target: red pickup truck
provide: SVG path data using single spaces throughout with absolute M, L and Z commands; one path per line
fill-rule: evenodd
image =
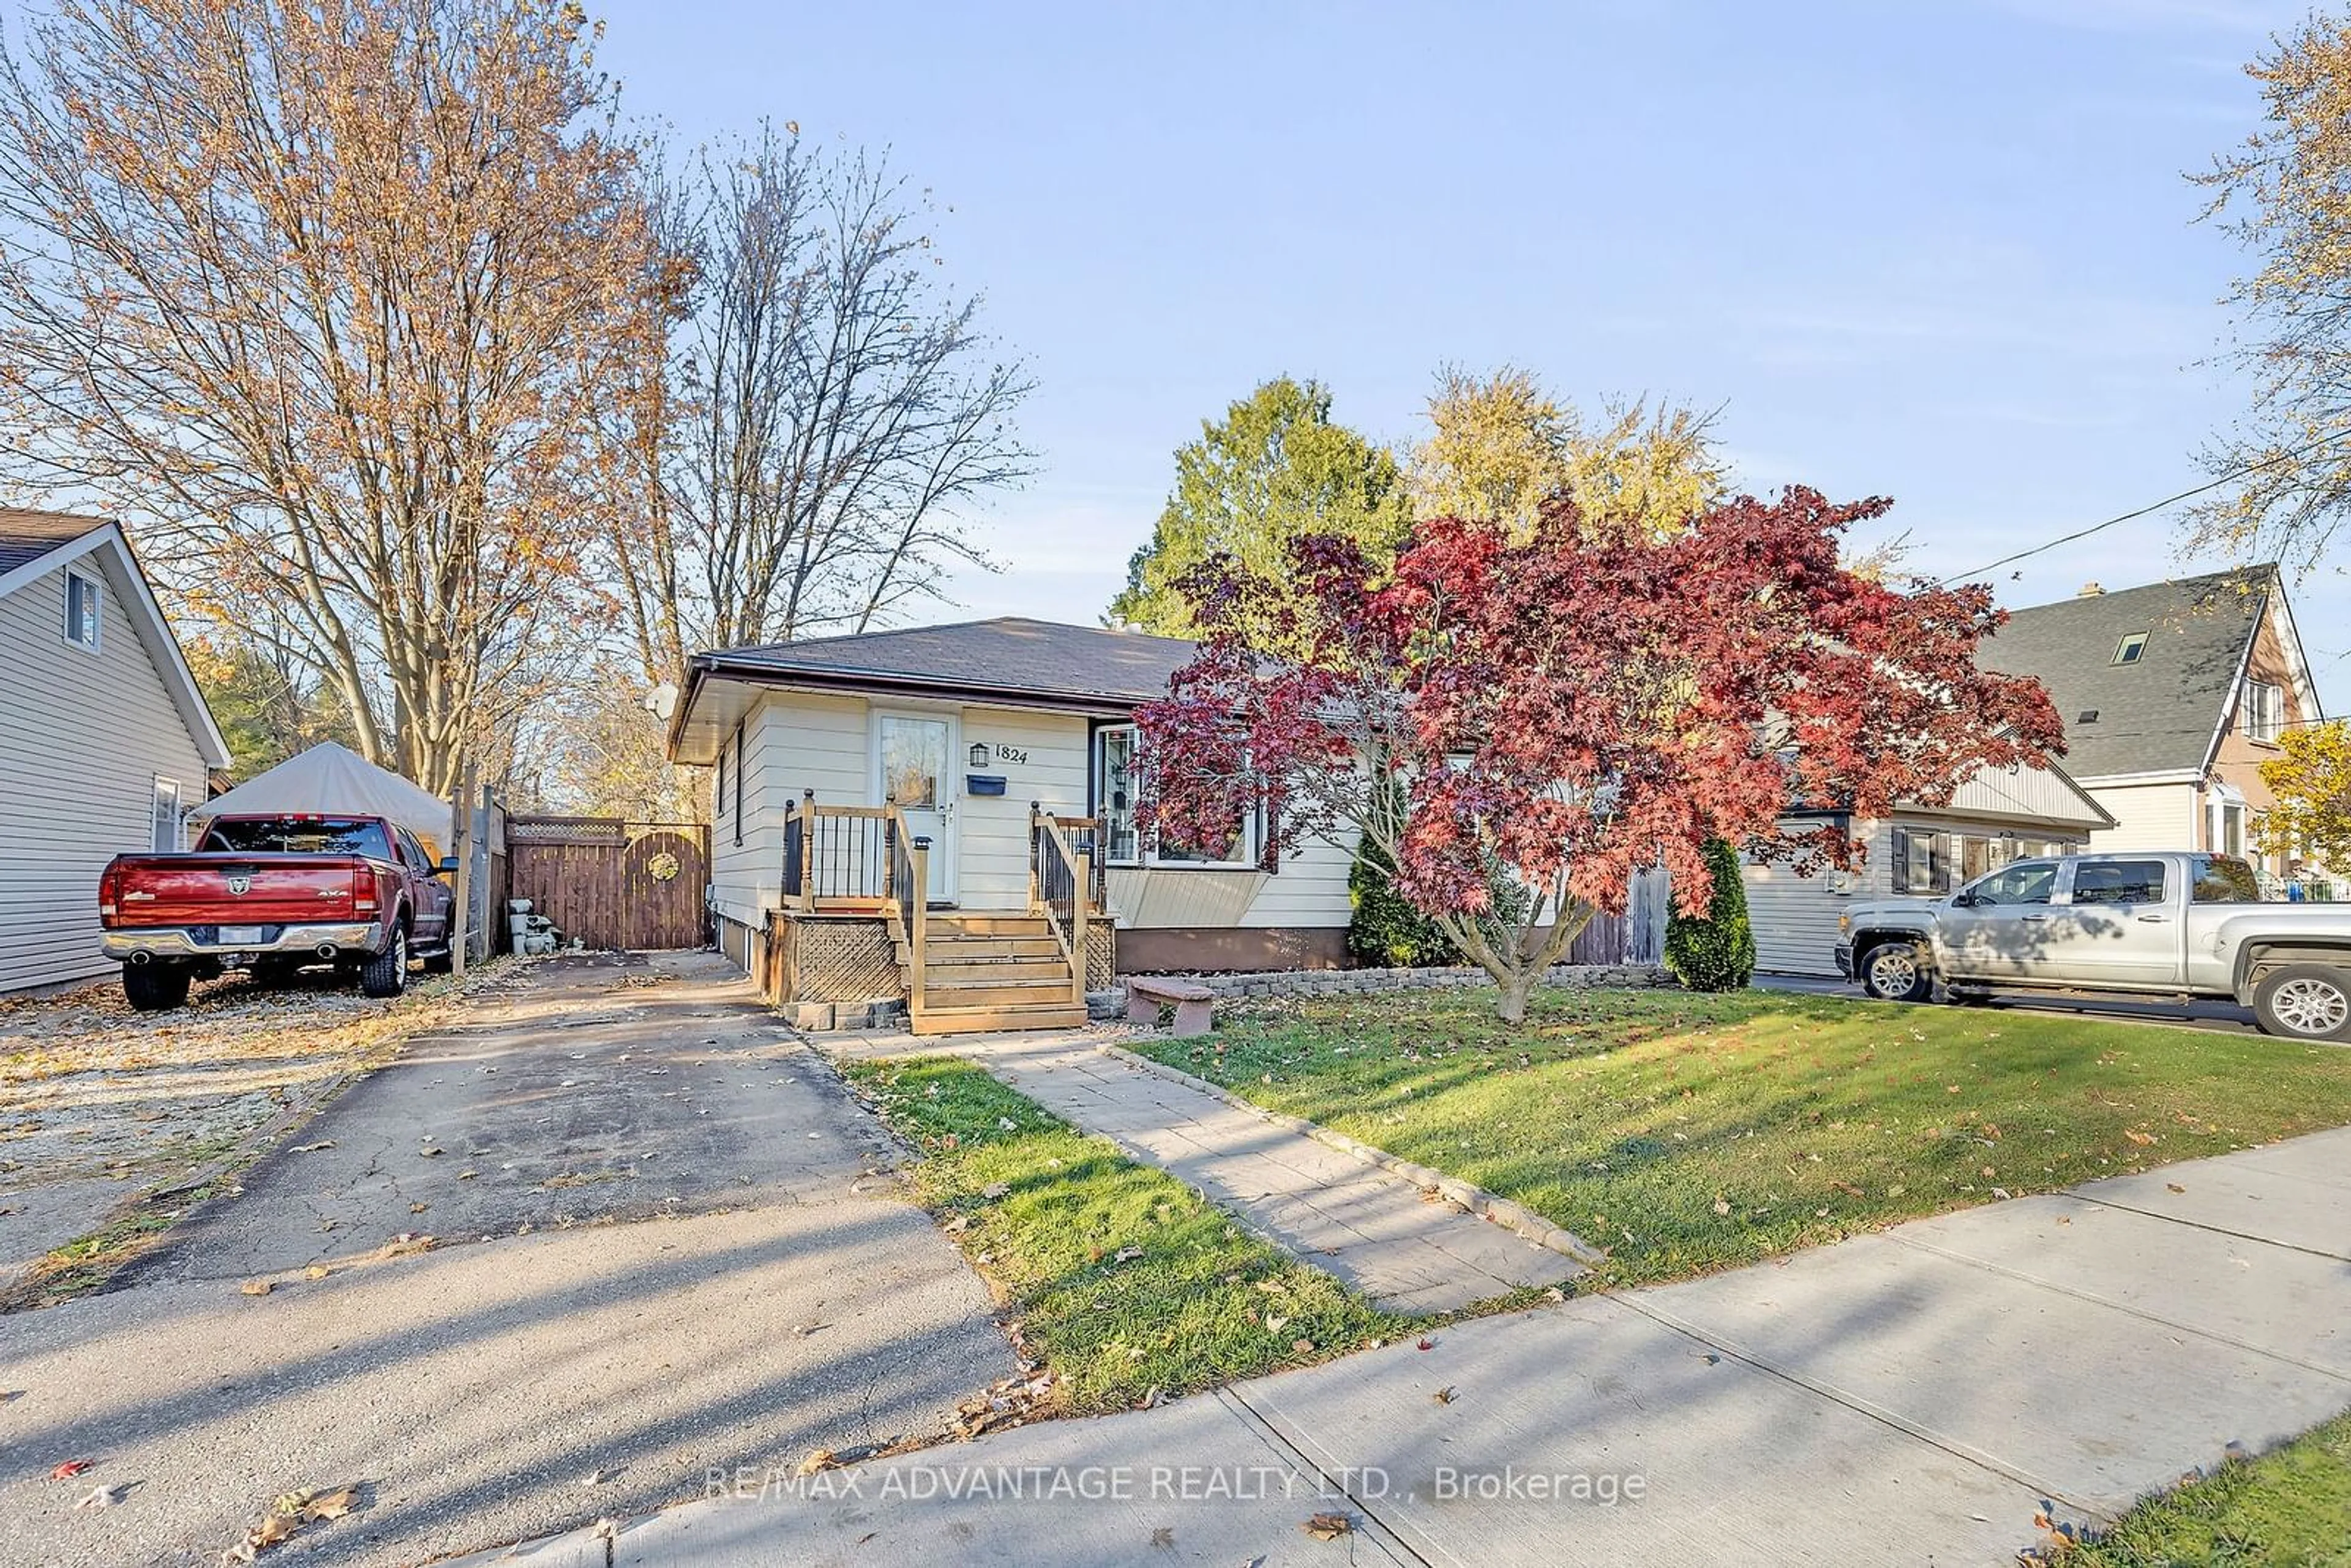
M 103 951 L 124 964 L 123 988 L 131 1006 L 144 1012 L 183 1006 L 192 981 L 244 967 L 264 980 L 281 979 L 304 966 L 327 963 L 356 975 L 366 996 L 384 998 L 402 991 L 413 958 L 437 971 L 449 966 L 453 858 L 434 865 L 413 833 L 383 818 L 350 815 L 279 814 L 216 817 L 193 853 L 119 855 L 101 874 L 99 895 Z

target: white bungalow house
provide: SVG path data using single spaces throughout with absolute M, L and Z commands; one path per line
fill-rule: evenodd
M 1098 984 L 1118 971 L 1288 969 L 1343 964 L 1353 843 L 1311 842 L 1275 858 L 1262 853 L 1255 823 L 1228 844 L 1195 850 L 1160 842 L 1136 821 L 1134 715 L 1192 654 L 1189 642 L 1121 631 L 1009 618 L 705 653 L 694 657 L 671 726 L 672 759 L 712 768 L 713 904 L 721 946 L 779 998 L 844 1002 L 891 995 L 911 936 L 906 916 L 919 904 L 927 920 L 933 994 L 914 998 L 917 1013 L 967 1026 L 1046 1021 L 1074 1005 L 1073 931 L 1034 920 L 1039 878 L 1051 882 L 1054 841 L 1089 862 L 1088 966 Z M 926 897 L 910 901 L 890 862 L 897 839 L 927 840 Z M 1051 822 L 1032 832 L 1032 804 Z
M 96 517 L 0 509 L 0 993 L 94 979 L 114 967 L 100 954 L 96 891 L 101 868 L 118 852 L 180 849 L 184 815 L 204 800 L 209 770 L 228 766 L 231 754 L 118 524 Z

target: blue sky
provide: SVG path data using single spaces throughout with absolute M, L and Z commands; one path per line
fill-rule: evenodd
M 1904 4 L 1207 5 L 619 3 L 607 5 L 602 65 L 622 78 L 626 108 L 697 139 L 768 116 L 816 137 L 889 148 L 894 167 L 934 193 L 950 276 L 986 295 L 991 329 L 1029 361 L 1040 384 L 1021 422 L 1045 468 L 984 520 L 999 574 L 965 573 L 935 620 L 1008 612 L 1089 622 L 1100 614 L 1165 498 L 1175 448 L 1259 380 L 1284 371 L 1328 383 L 1340 417 L 1381 438 L 1409 440 L 1438 365 L 1523 364 L 1579 402 L 1646 392 L 1719 409 L 1718 433 L 1746 487 L 1804 481 L 1839 497 L 1888 494 L 1920 571 L 1959 572 L 2199 483 L 2197 448 L 2241 411 L 2243 390 L 2213 359 L 2231 325 L 2218 300 L 2242 260 L 2184 176 L 2253 129 L 2259 102 L 2241 66 L 2304 7 L 2230 0 L 1904 0 Z M 2179 558 L 2173 517 L 2154 517 L 2001 572 L 2004 602 L 2029 603 L 2229 562 Z M 2351 698 L 2351 580 L 2337 572 L 2303 580 L 2294 605 L 2330 712 Z

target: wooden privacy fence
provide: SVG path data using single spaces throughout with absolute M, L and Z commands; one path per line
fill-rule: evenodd
M 699 948 L 705 945 L 709 848 L 708 827 L 696 823 L 632 821 L 618 819 L 515 816 L 505 821 L 509 896 L 532 901 L 534 911 L 551 918 L 567 944 L 576 937 L 593 948 L 649 949 Z

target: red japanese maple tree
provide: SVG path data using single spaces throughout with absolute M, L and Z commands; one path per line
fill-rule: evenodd
M 1185 842 L 1228 842 L 1246 813 L 1261 812 L 1269 856 L 1308 838 L 1360 835 L 1395 868 L 1395 886 L 1496 979 L 1504 1019 L 1522 1019 L 1529 994 L 1596 911 L 1622 912 L 1633 873 L 1664 864 L 1683 910 L 1702 910 L 1712 890 L 1702 846 L 1718 836 L 1810 873 L 1853 864 L 1862 847 L 1836 826 L 1789 823 L 1791 810 L 1811 804 L 1874 817 L 1902 802 L 1941 804 L 1977 770 L 2040 762 L 2062 749 L 2061 723 L 2039 684 L 1980 669 L 1976 648 L 2003 620 L 1984 586 L 1899 591 L 1840 565 L 1839 534 L 1889 503 L 1835 504 L 1797 487 L 1771 501 L 1740 497 L 1662 537 L 1586 529 L 1562 502 L 1530 539 L 1451 517 L 1421 524 L 1392 565 L 1374 561 L 1349 539 L 1301 539 L 1287 577 L 1275 582 L 1220 557 L 1195 570 L 1184 586 L 1205 638 L 1166 697 L 1139 711 L 1153 813 L 1162 834 Z

